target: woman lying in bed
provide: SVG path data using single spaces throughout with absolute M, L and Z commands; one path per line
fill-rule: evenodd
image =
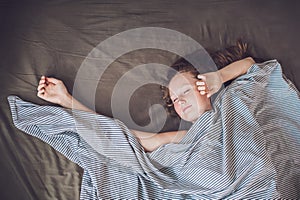
M 121 121 L 100 115 L 95 115 L 91 110 L 80 103 L 69 94 L 63 82 L 54 78 L 42 77 L 38 89 L 38 96 L 48 101 L 59 104 L 64 107 L 78 109 L 73 111 L 55 106 L 42 106 L 26 102 L 15 96 L 8 97 L 14 123 L 19 129 L 44 141 L 52 146 L 72 161 L 79 164 L 87 172 L 83 178 L 82 195 L 92 196 L 97 193 L 100 199 L 121 197 L 125 198 L 166 199 L 270 199 L 280 198 L 281 186 L 286 184 L 287 180 L 294 180 L 294 174 L 299 168 L 298 164 L 299 158 L 300 106 L 299 93 L 291 82 L 283 76 L 280 64 L 275 60 L 254 64 L 253 58 L 236 57 L 243 58 L 236 61 L 225 54 L 220 54 L 219 59 L 214 59 L 217 65 L 223 68 L 216 72 L 212 72 L 200 75 L 201 81 L 196 78 L 197 72 L 186 62 L 175 63 L 173 67 L 177 72 L 170 75 L 169 89 L 165 98 L 169 106 L 183 119 L 194 123 L 187 131 L 169 132 L 158 134 L 143 132 L 134 130 L 130 131 Z M 219 90 L 221 84 L 235 78 L 231 84 L 220 92 L 212 105 L 210 101 L 211 95 Z M 224 59 L 223 65 L 217 62 Z M 93 190 L 89 189 L 92 182 Z
M 167 102 L 167 105 L 172 107 L 181 119 L 194 123 L 204 112 L 212 109 L 210 97 L 221 88 L 222 84 L 239 76 L 246 73 L 250 66 L 255 63 L 251 56 L 234 62 L 217 71 L 198 75 L 198 71 L 190 64 L 183 60 L 174 64 L 173 68 L 177 73 L 170 74 L 168 88 L 164 90 L 166 94 L 164 98 Z M 83 111 L 94 112 L 75 99 L 71 94 L 69 94 L 63 82 L 55 78 L 42 76 L 39 82 L 37 96 L 45 100 L 62 106 L 66 108 L 70 108 Z M 178 131 L 166 132 L 159 134 L 152 133 L 135 130 L 131 130 L 133 134 L 137 137 L 144 148 L 145 151 L 150 152 L 158 148 L 159 146 L 170 143 L 178 143 L 186 133 L 186 131 Z

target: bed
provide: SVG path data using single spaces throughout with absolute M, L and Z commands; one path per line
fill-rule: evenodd
M 234 44 L 236 40 L 241 38 L 247 41 L 250 45 L 252 55 L 262 60 L 267 60 L 275 58 L 281 63 L 284 74 L 300 89 L 300 71 L 298 66 L 299 34 L 297 7 L 298 1 L 288 1 L 188 1 L 183 5 L 178 1 L 151 2 L 117 1 L 91 1 L 55 1 L 51 2 L 33 1 L 26 1 L 22 3 L 7 1 L 1 2 L 1 63 L 0 74 L 2 82 L 1 87 L 1 150 L 2 154 L 1 165 L 1 199 L 79 199 L 83 169 L 69 160 L 50 146 L 36 138 L 23 133 L 13 125 L 11 114 L 7 99 L 8 95 L 16 95 L 25 100 L 41 105 L 50 105 L 36 96 L 36 86 L 41 75 L 53 76 L 63 80 L 70 91 L 72 91 L 77 73 L 88 54 L 101 42 L 121 32 L 142 27 L 159 27 L 177 31 L 191 37 L 209 51 L 215 51 Z M 128 52 L 113 62 L 105 72 L 99 84 L 96 79 L 86 79 L 97 84 L 95 99 L 95 110 L 109 116 L 113 116 L 113 111 L 110 107 L 114 86 L 123 74 L 138 65 L 156 62 L 170 65 L 176 56 L 166 51 L 150 48 Z M 132 118 L 136 124 L 149 130 L 153 130 L 156 126 L 147 126 L 151 120 L 149 115 L 148 108 L 155 104 L 162 103 L 160 91 L 155 84 L 148 84 L 134 92 L 128 104 Z M 179 121 L 175 118 L 168 118 L 159 131 L 173 130 L 177 129 Z M 300 190 L 291 185 L 291 191 L 282 191 L 285 198 L 299 198 Z M 78 94 L 78 98 L 89 106 L 88 100 L 83 94 Z M 299 175 L 295 174 L 292 178 L 296 186 L 300 180 Z M 154 92 L 148 93 L 152 88 Z M 286 170 L 290 167 L 287 163 Z

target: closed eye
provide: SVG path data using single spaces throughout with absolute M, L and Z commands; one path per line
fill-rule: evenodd
M 178 98 L 174 98 L 176 99 L 173 99 L 173 103 L 176 103 L 178 100 Z
M 184 94 L 185 94 L 189 93 L 191 89 L 190 88 L 186 90 L 185 89 Z

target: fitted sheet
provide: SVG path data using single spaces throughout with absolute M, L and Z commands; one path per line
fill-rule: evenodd
M 293 84 L 282 75 L 280 64 L 275 60 L 253 65 L 246 74 L 233 81 L 227 88 L 222 90 L 216 99 L 213 110 L 205 112 L 193 125 L 182 140 L 177 144 L 167 144 L 150 153 L 145 153 L 137 140 L 125 124 L 118 120 L 101 115 L 51 106 L 41 106 L 24 101 L 16 96 L 8 96 L 14 123 L 21 130 L 46 142 L 74 162 L 80 165 L 84 170 L 80 199 L 105 199 L 109 198 L 160 199 L 168 198 L 177 199 L 187 198 L 192 199 L 273 199 L 281 197 L 287 198 L 286 192 L 289 191 L 289 197 L 296 198 L 299 194 L 299 187 L 292 177 L 300 175 L 300 126 L 300 94 Z M 284 165 L 289 163 L 289 169 Z M 282 110 L 283 105 L 287 110 Z
M 184 4 L 176 1 L 154 1 L 148 2 L 122 1 L 91 1 L 54 1 L 50 2 L 36 1 L 27 1 L 23 2 L 1 1 L 1 47 L 0 76 L 2 81 L 0 89 L 1 103 L 1 165 L 1 199 L 79 199 L 83 169 L 67 159 L 48 145 L 21 132 L 13 126 L 8 104 L 6 99 L 8 95 L 16 95 L 28 101 L 43 105 L 50 105 L 36 96 L 36 86 L 41 75 L 53 76 L 63 80 L 70 91 L 73 91 L 76 74 L 87 55 L 101 42 L 114 35 L 130 29 L 142 27 L 161 27 L 180 32 L 190 36 L 206 49 L 211 51 L 218 50 L 235 43 L 237 39 L 242 38 L 249 42 L 252 55 L 263 60 L 275 58 L 282 64 L 283 72 L 299 89 L 300 83 L 299 56 L 299 31 L 297 6 L 298 2 L 294 1 L 283 2 L 277 1 L 189 1 Z M 97 87 L 95 110 L 109 116 L 113 115 L 110 105 L 113 88 L 115 84 L 123 74 L 137 65 L 154 62 L 170 65 L 175 59 L 177 55 L 161 50 L 151 48 L 133 51 L 121 56 L 111 65 L 103 76 Z M 150 115 L 147 108 L 162 101 L 160 92 L 155 84 L 150 84 L 134 92 L 129 106 L 132 118 L 142 127 L 148 125 L 150 121 Z M 177 129 L 179 123 L 176 118 L 168 118 L 161 131 Z M 88 104 L 88 100 L 79 94 L 79 99 Z M 299 182 L 299 176 L 293 176 L 294 180 Z M 89 80 L 97 83 L 99 80 Z M 290 168 L 288 162 L 285 168 Z M 147 92 L 151 89 L 152 93 Z

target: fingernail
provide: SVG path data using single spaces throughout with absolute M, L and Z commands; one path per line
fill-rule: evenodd
M 197 84 L 195 85 L 205 85 L 205 83 L 201 81 L 202 82 L 199 81 L 195 83 Z

